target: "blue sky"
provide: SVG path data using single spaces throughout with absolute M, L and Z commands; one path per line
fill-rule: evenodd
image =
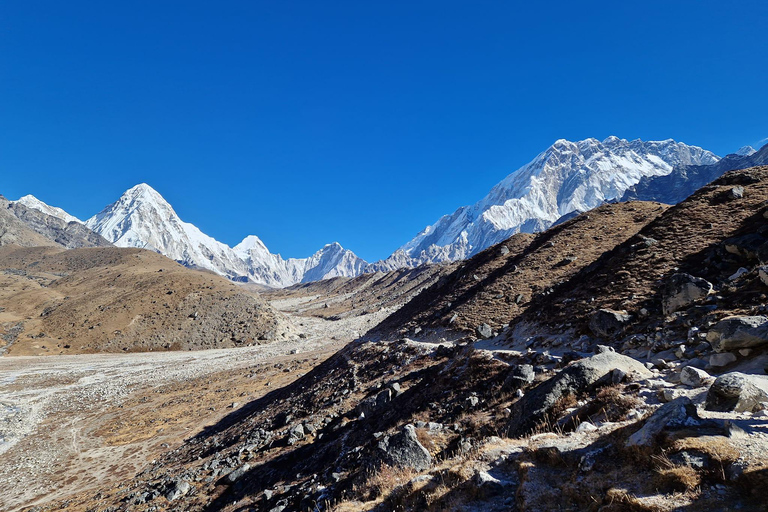
M 768 3 L 707 1 L 589 2 L 434 1 L 218 2 L 37 0 L 0 2 L 0 193 L 12 199 L 28 193 L 87 219 L 136 183 L 148 182 L 169 200 L 183 219 L 232 246 L 249 234 L 258 234 L 272 251 L 294 257 L 306 257 L 326 243 L 337 241 L 369 260 L 383 258 L 441 215 L 480 199 L 496 183 L 560 138 L 674 139 L 701 146 L 722 155 L 768 136 L 768 113 L 765 27 L 768 23 Z

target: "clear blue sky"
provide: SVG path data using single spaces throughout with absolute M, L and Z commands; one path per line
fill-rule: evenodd
M 28 193 L 86 219 L 136 183 L 148 182 L 169 200 L 183 219 L 232 246 L 249 234 L 258 234 L 272 251 L 295 257 L 306 256 L 335 240 L 370 261 L 384 257 L 438 217 L 481 198 L 495 184 L 559 138 L 673 138 L 723 154 L 768 136 L 767 1 L 674 1 L 621 2 L 403 1 L 81 1 L 7 0 L 0 5 L 0 193 L 12 199 Z

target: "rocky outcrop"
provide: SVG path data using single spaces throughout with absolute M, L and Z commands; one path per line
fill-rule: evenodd
M 696 425 L 699 419 L 695 406 L 688 397 L 680 397 L 663 405 L 659 408 L 645 421 L 644 425 L 627 440 L 627 446 L 632 447 L 647 447 L 654 446 L 657 436 L 664 430 L 671 427 Z
M 412 468 L 418 471 L 422 471 L 428 469 L 432 462 L 432 458 L 430 454 L 417 438 L 414 426 L 408 423 L 399 434 L 383 438 L 378 445 L 379 450 L 383 453 L 384 462 L 392 466 Z
M 691 306 L 697 301 L 706 298 L 713 290 L 713 285 L 704 279 L 684 273 L 678 273 L 673 275 L 666 281 L 663 293 L 663 311 L 666 316 L 678 310 Z
M 631 317 L 624 311 L 617 311 L 609 309 L 601 309 L 591 314 L 589 322 L 589 327 L 595 335 L 606 338 L 623 332 L 631 320 Z
M 721 352 L 764 345 L 768 343 L 768 318 L 761 316 L 732 316 L 724 319 L 715 324 L 707 334 L 707 340 L 715 351 Z
M 107 247 L 113 245 L 100 235 L 78 222 L 68 222 L 24 205 L 18 202 L 10 203 L 8 208 L 14 215 L 31 229 L 48 239 L 67 248 L 100 247 Z
M 642 378 L 649 378 L 653 375 L 642 363 L 629 357 L 613 352 L 605 352 L 572 363 L 555 376 L 536 387 L 512 406 L 510 415 L 511 419 L 508 425 L 509 435 L 514 436 L 520 436 L 528 433 L 545 420 L 556 404 L 562 397 L 580 393 L 603 384 L 611 383 L 614 370 L 619 370 L 628 376 L 632 375 Z
M 749 375 L 737 372 L 731 372 L 718 377 L 707 392 L 706 410 L 725 412 L 753 412 L 764 408 L 763 404 L 768 404 L 768 377 Z

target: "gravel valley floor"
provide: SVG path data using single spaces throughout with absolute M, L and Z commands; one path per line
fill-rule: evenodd
M 294 317 L 305 333 L 304 339 L 250 347 L 201 351 L 0 358 L 0 489 L 0 511 L 13 510 L 61 499 L 132 476 L 155 457 L 253 400 L 296 379 L 331 355 L 356 334 L 367 329 L 369 318 L 352 318 L 334 322 L 310 317 Z M 280 305 L 287 314 L 301 301 Z

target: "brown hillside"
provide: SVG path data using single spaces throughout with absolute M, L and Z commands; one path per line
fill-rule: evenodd
M 446 327 L 457 330 L 472 331 L 480 324 L 487 323 L 494 329 L 499 329 L 522 313 L 529 305 L 534 297 L 549 293 L 552 287 L 566 280 L 596 260 L 604 252 L 632 237 L 644 226 L 666 210 L 666 205 L 650 202 L 630 202 L 604 205 L 537 235 L 518 234 L 462 263 L 453 272 L 419 295 L 375 329 L 376 334 L 386 336 L 393 333 L 405 333 L 419 327 L 423 329 Z
M 401 269 L 385 273 L 379 272 L 366 274 L 353 278 L 339 277 L 315 282 L 298 284 L 288 288 L 267 292 L 263 295 L 270 300 L 293 299 L 299 302 L 298 314 L 305 316 L 315 316 L 328 319 L 337 319 L 343 317 L 364 315 L 384 309 L 396 310 L 418 293 L 436 282 L 439 277 L 446 274 L 456 267 L 456 264 L 423 266 L 415 269 Z
M 732 171 L 700 190 L 647 225 L 635 236 L 610 251 L 546 297 L 539 297 L 519 319 L 517 334 L 552 333 L 573 330 L 575 334 L 588 333 L 587 322 L 590 314 L 600 308 L 626 310 L 640 318 L 639 311 L 644 308 L 652 315 L 661 312 L 661 289 L 665 278 L 675 272 L 687 272 L 714 282 L 723 281 L 746 262 L 731 257 L 732 262 L 713 257 L 713 252 L 719 249 L 723 240 L 733 236 L 762 231 L 765 221 L 763 217 L 768 199 L 768 167 L 764 166 L 740 171 Z M 744 187 L 743 198 L 731 198 L 731 190 L 736 186 Z
M 6 352 L 14 355 L 219 348 L 262 343 L 291 335 L 288 322 L 256 295 L 244 292 L 227 280 L 213 274 L 188 269 L 152 252 L 138 249 L 98 248 L 67 250 L 55 248 L 26 248 L 7 246 L 0 249 L 0 338 Z

